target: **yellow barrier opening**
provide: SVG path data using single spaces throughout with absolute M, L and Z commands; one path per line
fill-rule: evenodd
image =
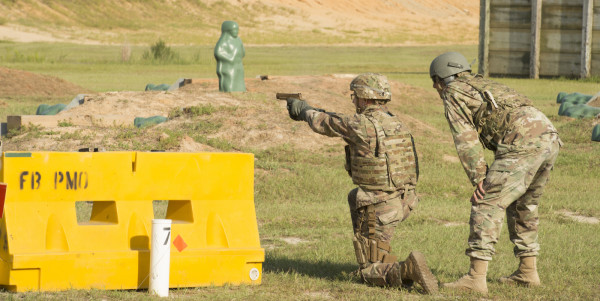
M 130 152 L 79 153 L 43 152 L 6 152 L 2 158 L 1 181 L 7 183 L 4 217 L 0 221 L 0 285 L 12 291 L 84 289 L 131 289 L 148 288 L 151 223 L 156 203 L 166 202 L 165 218 L 173 220 L 171 243 L 170 287 L 191 287 L 230 284 L 260 284 L 265 251 L 260 246 L 254 206 L 254 158 L 252 154 L 212 153 L 174 153 Z M 79 215 L 77 208 L 87 207 L 88 216 Z

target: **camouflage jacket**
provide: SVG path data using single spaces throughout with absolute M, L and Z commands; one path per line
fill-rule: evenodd
M 391 116 L 386 107 L 378 105 L 372 105 L 365 108 L 363 113 L 359 114 L 349 115 L 326 113 L 315 110 L 309 110 L 306 114 L 306 120 L 313 131 L 320 134 L 332 137 L 340 137 L 348 144 L 347 146 L 350 150 L 346 153 L 357 154 L 363 157 L 373 157 L 377 142 L 377 134 L 374 125 L 368 118 L 372 119 L 374 114 L 379 114 L 382 112 Z M 357 197 L 357 206 L 360 207 L 385 201 L 400 195 L 404 188 L 413 189 L 416 184 L 416 175 L 412 181 L 406 181 L 408 186 L 396 189 L 374 189 L 368 185 L 363 185 L 359 184 L 359 191 Z M 415 154 L 414 163 L 416 166 L 416 154 L 412 140 L 409 137 L 408 144 L 410 148 L 410 152 Z M 396 117 L 393 117 L 397 123 L 401 125 L 401 129 L 410 135 L 406 129 Z M 408 173 L 408 171 L 402 170 L 402 173 Z M 345 169 L 350 170 L 349 165 Z
M 489 110 L 492 105 L 497 107 L 496 103 L 508 103 L 518 98 L 522 100 L 523 96 L 502 84 L 478 77 L 478 81 L 483 81 L 496 95 L 485 98 L 496 99 L 493 102 L 484 98 L 481 92 L 468 83 L 476 77 L 472 75 L 467 75 L 448 84 L 441 94 L 444 104 L 446 118 L 449 124 L 457 152 L 464 169 L 472 184 L 476 185 L 486 177 L 487 166 L 484 158 L 483 149 L 487 148 L 499 155 L 505 152 L 523 150 L 536 146 L 539 142 L 539 136 L 549 133 L 557 133 L 557 131 L 545 115 L 531 105 L 528 99 L 521 101 L 525 104 L 508 108 L 502 111 L 502 118 L 497 118 L 498 122 L 489 122 L 485 123 L 477 122 L 482 114 L 481 110 Z

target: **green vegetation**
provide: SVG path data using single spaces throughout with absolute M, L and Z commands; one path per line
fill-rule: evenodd
M 59 121 L 58 124 L 59 127 L 68 127 L 73 126 L 73 122 L 72 124 L 70 120 L 61 120 L 63 121 Z
M 71 44 L 21 43 L 0 43 L 0 65 L 7 67 L 60 77 L 88 89 L 98 91 L 143 90 L 147 83 L 171 83 L 178 78 L 216 78 L 215 68 L 216 64 L 213 54 L 213 48 L 208 46 L 171 46 L 171 50 L 179 54 L 179 62 L 175 64 L 156 64 L 143 60 L 143 54 L 147 47 L 131 46 L 131 56 L 128 62 L 123 62 L 121 46 L 77 45 Z M 472 46 L 440 47 L 344 47 L 342 52 L 339 47 L 247 47 L 244 62 L 246 77 L 254 77 L 265 74 L 272 75 L 296 75 L 342 73 L 357 73 L 369 71 L 384 73 L 395 79 L 403 80 L 410 84 L 422 86 L 430 86 L 428 74 L 429 61 L 438 54 L 449 49 L 454 49 L 464 52 L 469 59 L 476 58 L 476 48 Z M 44 53 L 44 62 L 14 60 L 11 55 L 15 51 L 26 57 L 35 56 L 36 53 Z
M 209 104 L 208 105 L 194 106 L 177 109 L 174 110 L 169 113 L 169 118 L 175 118 L 183 116 L 190 117 L 195 117 L 205 115 L 209 115 L 216 111 L 218 109 L 213 106 Z
M 143 60 L 154 62 L 165 64 L 166 63 L 171 63 L 177 60 L 179 56 L 176 52 L 171 49 L 171 47 L 167 46 L 165 42 L 160 38 L 155 44 L 151 45 L 149 50 L 145 51 L 142 56 Z M 127 61 L 128 60 L 123 59 L 123 61 Z
M 422 296 L 416 291 L 374 288 L 361 285 L 351 274 L 355 268 L 355 258 L 351 240 L 351 225 L 345 196 L 353 185 L 343 169 L 343 149 L 304 151 L 284 143 L 265 150 L 240 147 L 237 142 L 207 137 L 223 129 L 223 122 L 206 120 L 232 108 L 200 106 L 172 112 L 173 122 L 182 122 L 178 129 L 113 127 L 115 141 L 105 141 L 113 146 L 107 150 L 167 150 L 176 148 L 184 135 L 220 150 L 251 152 L 256 156 L 255 205 L 262 247 L 266 250 L 262 285 L 175 289 L 170 294 L 176 298 L 198 300 L 226 300 L 239 299 L 262 300 L 392 300 L 412 299 L 435 300 L 441 297 Z M 597 82 L 587 80 L 543 79 L 539 80 L 498 78 L 503 82 L 531 97 L 536 105 L 548 115 L 559 130 L 565 142 L 540 205 L 540 242 L 542 246 L 539 267 L 543 287 L 530 289 L 504 286 L 495 281 L 501 276 L 510 274 L 517 266 L 505 225 L 488 276 L 491 300 L 596 300 L 600 294 L 600 273 L 598 224 L 580 223 L 565 217 L 561 212 L 566 211 L 585 216 L 600 217 L 600 203 L 598 199 L 598 180 L 600 176 L 600 143 L 590 142 L 591 120 L 575 120 L 557 115 L 556 94 L 561 91 L 594 94 L 598 88 Z M 407 91 L 406 95 L 394 95 L 393 111 L 409 115 L 424 123 L 428 127 L 415 129 L 415 138 L 420 155 L 421 173 L 418 191 L 422 200 L 413 215 L 398 227 L 392 246 L 396 254 L 402 259 L 412 250 L 417 249 L 424 253 L 433 272 L 442 282 L 453 281 L 467 271 L 468 259 L 464 254 L 468 232 L 470 186 L 460 164 L 446 158 L 456 155 L 440 102 L 425 101 Z M 30 44 L 0 43 L 0 66 L 59 76 L 93 91 L 142 90 L 147 82 L 171 82 L 180 77 L 198 78 L 215 77 L 212 47 L 171 46 L 181 61 L 153 64 L 142 60 L 145 47 L 131 46 L 131 59 L 124 63 L 120 46 L 108 46 L 34 43 Z M 459 50 L 470 60 L 476 57 L 476 46 L 429 46 L 421 47 L 248 47 L 245 63 L 247 78 L 261 74 L 286 75 L 375 72 L 385 73 L 392 79 L 420 88 L 431 89 L 428 69 L 430 60 L 443 51 Z M 52 293 L 0 293 L 1 298 L 25 300 L 42 299 L 141 300 L 150 298 L 145 291 L 112 291 L 90 290 Z M 6 143 L 31 136 L 48 136 L 57 139 L 92 139 L 89 134 L 77 131 L 60 135 L 33 126 L 11 134 Z M 44 99 L 3 99 L 9 112 L 35 112 L 35 103 L 48 102 Z M 479 295 L 442 291 L 442 299 L 479 300 Z M 20 53 L 19 57 L 34 57 L 43 52 L 43 60 L 15 59 L 14 53 Z M 302 239 L 297 245 L 287 243 L 284 239 L 290 237 Z M 412 99 L 411 106 L 402 106 L 402 98 Z M 308 126 L 299 123 L 297 131 L 309 131 Z M 250 92 L 239 97 L 256 97 Z M 222 1 L 211 5 L 227 5 Z

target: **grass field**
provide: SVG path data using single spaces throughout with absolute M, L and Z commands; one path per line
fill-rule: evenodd
M 262 171 L 255 176 L 255 201 L 261 244 L 266 253 L 262 286 L 233 286 L 171 290 L 171 296 L 178 299 L 203 300 L 420 300 L 441 299 L 446 300 L 481 299 L 480 295 L 442 291 L 440 296 L 423 296 L 419 292 L 371 287 L 360 284 L 350 275 L 356 269 L 346 195 L 354 187 L 343 169 L 343 150 L 337 149 L 324 153 L 316 153 L 281 146 L 266 150 L 242 149 L 254 153 L 257 159 L 256 168 Z M 488 273 L 489 300 L 600 300 L 599 224 L 580 223 L 563 216 L 560 212 L 569 211 L 583 216 L 600 217 L 600 143 L 590 141 L 592 121 L 557 116 L 556 94 L 563 92 L 598 93 L 599 82 L 559 79 L 543 79 L 539 80 L 498 78 L 532 98 L 536 106 L 548 115 L 558 129 L 565 144 L 560 154 L 540 206 L 540 241 L 542 249 L 538 265 L 543 287 L 530 289 L 505 286 L 495 281 L 501 276 L 510 274 L 517 266 L 505 225 Z M 402 107 L 392 105 L 392 110 L 410 115 L 433 127 L 437 131 L 415 137 L 421 156 L 421 178 L 417 188 L 421 201 L 415 213 L 398 227 L 392 246 L 398 256 L 403 259 L 412 250 L 419 250 L 425 254 L 434 274 L 443 282 L 452 281 L 468 271 L 468 257 L 463 255 L 469 230 L 469 197 L 472 189 L 459 163 L 444 160 L 444 155 L 456 156 L 440 100 L 438 104 L 427 104 Z M 212 47 L 177 46 L 172 49 L 180 55 L 177 61 L 165 63 L 141 60 L 142 54 L 149 47 L 132 47 L 130 60 L 122 61 L 122 46 L 91 46 L 39 43 L 23 44 L 0 42 L 0 66 L 60 77 L 94 91 L 142 90 L 147 83 L 171 83 L 180 77 L 195 78 L 215 77 Z M 421 47 L 248 47 L 244 63 L 247 78 L 263 74 L 280 75 L 381 72 L 393 79 L 418 87 L 430 89 L 431 83 L 428 74 L 429 63 L 436 55 L 449 50 L 461 51 L 470 60 L 476 57 L 476 46 L 429 46 Z M 144 300 L 150 297 L 143 291 L 111 291 L 92 290 L 52 293 L 0 293 L 0 298 L 15 300 L 49 299 L 54 300 Z M 8 105 L 8 109 L 25 113 L 47 99 L 17 98 L 3 99 Z M 286 238 L 297 238 L 301 243 L 289 244 Z M 50 101 L 65 103 L 69 100 L 53 99 Z M 304 124 L 299 130 L 310 131 Z

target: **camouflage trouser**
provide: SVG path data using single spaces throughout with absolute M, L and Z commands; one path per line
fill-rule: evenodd
M 540 137 L 541 142 L 539 146 L 526 149 L 510 150 L 498 149 L 495 159 L 488 171 L 482 187 L 486 192 L 484 198 L 472 205 L 470 220 L 470 233 L 468 241 L 469 248 L 465 251 L 467 256 L 490 261 L 495 252 L 494 245 L 498 240 L 505 212 L 506 214 L 510 239 L 514 245 L 514 253 L 516 257 L 537 256 L 539 251 L 538 236 L 538 206 L 540 198 L 559 151 L 559 140 L 556 134 L 551 134 Z
M 372 285 L 383 286 L 387 286 L 386 277 L 392 266 L 398 260 L 391 253 L 390 243 L 397 225 L 410 214 L 410 207 L 404 205 L 402 195 L 386 201 L 367 206 L 356 208 L 358 188 L 351 191 L 348 196 L 348 200 L 354 232 L 354 244 L 361 275 L 365 282 Z M 414 191 L 410 190 L 409 195 L 416 197 Z M 362 254 L 360 254 L 360 247 L 356 245 L 362 246 Z

